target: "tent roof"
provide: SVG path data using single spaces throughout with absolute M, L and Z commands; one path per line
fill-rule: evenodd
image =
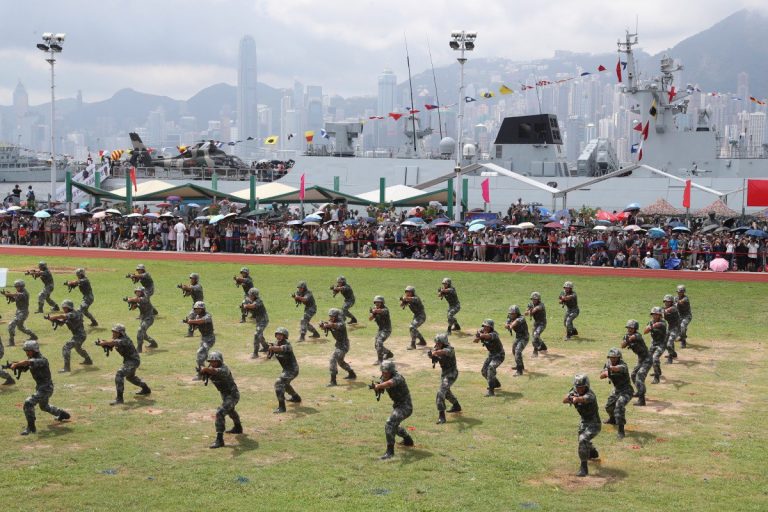
M 446 204 L 448 200 L 448 188 L 426 192 L 421 191 L 419 195 L 412 196 L 398 201 L 393 201 L 393 206 L 403 207 L 408 206 L 418 206 L 427 204 L 432 201 L 436 201 L 442 204 Z
M 423 194 L 422 190 L 400 184 L 385 187 L 385 203 L 399 201 Z M 378 203 L 380 198 L 380 191 L 378 188 L 368 192 L 356 195 L 359 197 L 366 200 Z
M 193 183 L 175 186 L 159 180 L 151 180 L 153 181 L 139 183 L 132 197 L 132 201 L 161 201 L 172 195 L 176 195 L 186 199 L 216 198 L 221 199 L 227 199 L 234 202 L 243 202 L 243 198 L 218 191 Z M 73 182 L 73 186 L 93 196 L 118 201 L 125 201 L 125 187 L 111 191 L 104 190 L 79 183 Z
M 359 197 L 335 191 L 319 186 L 313 186 L 305 189 L 305 193 L 304 202 L 319 203 L 332 202 L 337 199 L 345 199 L 348 204 L 365 205 L 375 204 L 375 202 L 366 200 Z M 299 189 L 285 193 L 263 199 L 271 201 L 278 202 L 296 203 L 301 202 L 299 198 Z
M 722 200 L 719 198 L 709 205 L 693 212 L 693 216 L 705 216 L 712 212 L 714 212 L 716 216 L 729 217 L 736 217 L 740 214 L 726 205 Z
M 272 182 L 255 187 L 255 191 L 256 196 L 260 201 L 298 190 L 294 187 L 277 182 Z M 250 187 L 234 192 L 231 195 L 246 201 L 246 202 L 250 200 Z
M 160 180 L 151 180 L 149 181 L 141 182 L 137 184 L 136 190 L 132 191 L 133 198 L 173 187 L 171 184 Z M 112 190 L 111 193 L 118 196 L 125 198 L 126 194 L 126 187 Z
M 96 197 L 103 199 L 108 199 L 119 202 L 125 201 L 125 197 L 117 195 L 109 191 L 87 185 L 77 182 L 73 181 L 72 186 L 77 188 L 90 195 Z
M 681 215 L 685 212 L 676 208 L 663 198 L 659 198 L 658 200 L 651 204 L 642 208 L 639 213 L 646 215 Z

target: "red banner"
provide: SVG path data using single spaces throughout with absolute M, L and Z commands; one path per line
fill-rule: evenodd
M 131 167 L 130 170 L 130 179 L 132 183 L 134 188 L 134 192 L 138 191 L 137 190 L 137 186 L 136 171 L 135 167 Z
M 754 179 L 747 179 L 747 206 L 768 206 L 768 180 Z
M 490 203 L 490 187 L 489 178 L 486 178 L 481 184 L 483 201 L 486 203 Z
M 300 180 L 300 185 L 299 198 L 302 202 L 303 201 L 305 196 L 305 176 L 306 175 L 302 174 Z
M 691 202 L 691 183 L 692 183 L 690 179 L 689 179 L 687 180 L 686 181 L 686 185 L 684 190 L 682 206 L 686 208 L 690 208 Z

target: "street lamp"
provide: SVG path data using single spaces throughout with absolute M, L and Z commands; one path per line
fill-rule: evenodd
M 456 176 L 455 191 L 456 202 L 455 221 L 461 222 L 461 162 L 463 150 L 462 145 L 462 124 L 464 113 L 465 96 L 464 89 L 464 71 L 463 67 L 466 60 L 464 52 L 474 50 L 477 33 L 473 31 L 460 31 L 454 30 L 451 34 L 451 39 L 449 43 L 450 48 L 456 51 L 460 51 L 460 55 L 457 59 L 460 65 L 459 111 L 457 120 L 458 130 L 455 172 Z
M 56 175 L 55 148 L 55 99 L 54 66 L 56 61 L 55 54 L 63 51 L 62 46 L 66 36 L 64 33 L 55 33 L 47 32 L 42 35 L 42 43 L 36 44 L 37 48 L 47 54 L 46 61 L 51 65 L 51 118 L 50 122 L 51 126 L 51 188 L 49 201 L 53 201 L 55 196 L 57 179 Z

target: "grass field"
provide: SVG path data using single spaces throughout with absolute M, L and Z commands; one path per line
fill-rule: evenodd
M 17 386 L 0 388 L 0 425 L 3 501 L 20 510 L 199 510 L 204 508 L 296 511 L 307 510 L 766 510 L 768 382 L 765 347 L 768 311 L 763 284 L 691 281 L 687 284 L 694 312 L 689 349 L 679 351 L 679 363 L 665 366 L 661 385 L 648 385 L 648 407 L 628 407 L 627 439 L 618 441 L 608 425 L 595 440 L 602 461 L 590 464 L 590 478 L 576 478 L 578 413 L 560 402 L 576 372 L 588 372 L 602 408 L 611 386 L 597 378 L 608 349 L 619 344 L 627 318 L 647 323 L 649 310 L 679 283 L 669 280 L 463 273 L 451 274 L 463 305 L 458 318 L 468 335 L 488 316 L 502 326 L 509 304 L 525 305 L 530 292 L 538 289 L 549 309 L 548 356 L 532 360 L 530 344 L 525 353 L 526 375 L 512 379 L 511 336 L 501 333 L 508 357 L 498 374 L 503 386 L 497 398 L 484 398 L 485 384 L 479 372 L 486 351 L 468 336 L 452 336 L 461 373 L 454 390 L 465 411 L 436 426 L 435 394 L 440 377 L 422 350 L 406 352 L 409 315 L 396 306 L 405 284 L 413 284 L 426 304 L 428 320 L 422 331 L 429 340 L 445 328 L 446 305 L 434 294 L 445 272 L 264 266 L 250 267 L 270 313 L 269 333 L 284 325 L 296 340 L 300 315 L 289 296 L 298 280 L 307 280 L 318 301 L 318 323 L 331 307 L 340 307 L 341 297 L 333 299 L 328 288 L 342 272 L 356 291 L 359 328 L 349 330 L 353 345 L 347 359 L 359 375 L 358 381 L 326 389 L 332 339 L 295 344 L 301 372 L 293 384 L 305 401 L 276 416 L 273 383 L 279 372 L 278 361 L 250 360 L 253 323 L 238 324 L 241 293 L 231 282 L 240 265 L 146 262 L 157 286 L 153 301 L 161 314 L 150 331 L 161 348 L 143 356 L 138 374 L 154 389 L 150 399 L 135 399 L 127 382 L 125 406 L 110 407 L 119 355 L 106 358 L 92 340 L 108 336 L 111 323 L 123 322 L 133 340 L 139 323 L 120 299 L 134 288 L 123 276 L 134 268 L 137 260 L 54 258 L 47 261 L 56 274 L 56 301 L 68 296 L 60 283 L 81 265 L 87 268 L 97 299 L 92 311 L 102 325 L 90 332 L 85 346 L 97 364 L 84 369 L 73 352 L 73 373 L 54 377 L 56 391 L 51 402 L 70 411 L 73 421 L 60 424 L 38 410 L 38 435 L 27 438 L 17 435 L 24 425 L 22 403 L 34 386 L 28 373 Z M 213 416 L 220 399 L 214 387 L 191 381 L 198 340 L 184 337 L 186 327 L 179 322 L 192 306 L 174 286 L 198 271 L 217 330 L 217 345 L 234 374 L 242 395 L 238 408 L 247 434 L 227 437 L 225 449 L 208 450 L 214 436 Z M 374 294 L 384 294 L 392 311 L 394 334 L 388 341 L 414 398 L 414 414 L 405 422 L 416 442 L 416 448 L 397 447 L 393 461 L 378 461 L 385 448 L 383 427 L 392 405 L 386 395 L 377 403 L 366 385 L 379 370 L 373 366 L 375 324 L 367 321 L 367 311 Z M 557 297 L 565 278 L 574 279 L 582 312 L 576 323 L 582 337 L 565 343 Z M 65 327 L 55 332 L 38 314 L 27 323 L 37 333 L 54 372 L 61 367 L 61 346 L 70 336 Z M 38 260 L 8 255 L 0 266 L 11 268 L 10 282 Z M 42 284 L 26 277 L 34 308 Z M 6 324 L 13 308 L 2 303 L 2 339 L 7 341 Z M 20 348 L 6 348 L 7 360 L 23 358 Z M 637 359 L 629 352 L 625 358 L 632 367 Z

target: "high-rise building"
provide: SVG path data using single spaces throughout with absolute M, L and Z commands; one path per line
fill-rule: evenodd
M 736 93 L 738 97 L 748 105 L 749 91 L 749 76 L 747 72 L 742 72 L 737 75 L 737 88 Z
M 17 118 L 23 117 L 27 114 L 29 105 L 28 95 L 26 90 L 23 84 L 19 81 L 13 93 L 13 102 L 14 112 Z
M 394 112 L 395 108 L 395 99 L 397 80 L 396 76 L 393 71 L 385 68 L 378 78 L 377 116 L 385 116 L 385 119 L 374 124 L 374 138 L 376 147 L 381 148 L 393 146 L 395 141 L 397 123 L 392 121 L 387 117 L 390 112 Z
M 258 150 L 260 137 L 258 122 L 257 81 L 257 57 L 255 41 L 252 36 L 248 35 L 242 38 L 239 45 L 238 68 L 237 100 L 238 136 L 243 142 L 237 146 L 239 155 L 244 158 L 252 158 Z M 246 141 L 247 137 L 254 137 L 254 141 Z

